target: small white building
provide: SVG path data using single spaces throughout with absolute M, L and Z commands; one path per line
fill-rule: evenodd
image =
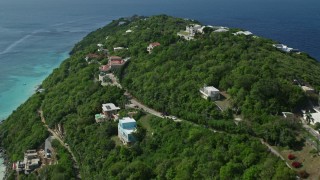
M 249 31 L 239 31 L 235 33 L 232 34 L 235 35 L 246 35 L 247 36 L 252 35 L 254 34 Z
M 129 29 L 129 30 L 126 31 L 126 33 L 132 33 L 133 31 Z
M 115 106 L 113 103 L 105 103 L 107 104 L 102 104 L 102 111 L 103 113 L 106 117 L 107 118 L 109 119 L 114 118 L 114 117 L 117 113 L 118 110 L 120 110 L 120 108 Z
M 277 49 L 282 51 L 285 52 L 289 53 L 290 52 L 299 52 L 299 50 L 297 49 L 292 48 L 287 46 L 288 45 L 280 44 L 273 44 L 273 47 L 277 48 Z
M 220 98 L 220 91 L 216 88 L 212 86 L 206 86 L 202 88 L 201 87 L 200 92 L 203 98 L 213 100 L 219 100 Z
M 123 117 L 125 118 L 120 119 L 118 125 L 118 136 L 121 141 L 125 144 L 130 144 L 135 141 L 135 136 L 134 138 L 133 134 L 136 130 L 137 124 L 136 126 L 136 122 L 133 118 L 127 117 Z

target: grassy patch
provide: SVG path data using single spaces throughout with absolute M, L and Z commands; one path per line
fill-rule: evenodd
M 115 142 L 116 146 L 122 146 L 123 144 L 120 140 L 118 136 L 112 136 L 111 139 Z
M 307 178 L 310 179 L 319 179 L 320 177 L 320 165 L 319 167 L 320 161 L 320 156 L 317 155 L 313 153 L 310 153 L 314 148 L 311 144 L 307 142 L 304 147 L 300 150 L 295 151 L 293 150 L 283 150 L 280 152 L 286 160 L 287 163 L 291 165 L 293 161 L 297 161 L 302 163 L 302 167 L 295 169 L 298 171 L 304 170 L 310 174 L 311 175 Z M 293 160 L 289 160 L 288 157 L 289 154 L 292 154 L 296 156 L 297 157 Z
M 154 116 L 150 114 L 148 114 L 140 118 L 139 122 L 140 122 L 142 127 L 146 129 L 147 133 L 147 135 L 150 135 L 152 133 L 152 129 L 150 125 L 150 119 Z

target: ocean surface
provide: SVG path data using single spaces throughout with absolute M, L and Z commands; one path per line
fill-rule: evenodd
M 114 19 L 135 15 L 148 15 L 166 14 L 174 16 L 199 20 L 202 24 L 218 25 L 242 28 L 250 31 L 257 35 L 273 39 L 308 53 L 316 59 L 320 60 L 320 0 L 314 0 L 197 0 L 162 0 L 158 1 L 142 0 L 119 0 L 115 1 L 107 0 L 70 0 L 66 1 L 62 0 L 51 1 L 47 0 L 0 0 L 0 120 L 4 119 L 33 93 L 37 84 L 41 84 L 42 80 L 67 57 L 74 44 L 91 31 L 103 26 Z M 4 178 L 3 173 L 2 159 L 0 159 L 0 179 Z

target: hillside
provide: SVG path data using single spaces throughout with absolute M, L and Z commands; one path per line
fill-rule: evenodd
M 194 40 L 189 41 L 177 36 L 178 32 L 185 29 L 187 25 L 199 22 L 161 15 L 152 17 L 134 17 L 115 20 L 108 25 L 91 33 L 75 46 L 71 53 L 71 57 L 63 62 L 43 83 L 42 88 L 46 91 L 34 95 L 1 124 L 0 131 L 1 146 L 5 147 L 11 163 L 21 159 L 25 150 L 39 147 L 49 134 L 41 123 L 37 110 L 42 110 L 46 118 L 46 122 L 51 129 L 62 124 L 65 132 L 63 139 L 69 145 L 79 164 L 80 173 L 83 179 L 213 179 L 295 179 L 295 174 L 281 160 L 272 155 L 260 141 L 260 137 L 272 145 L 293 148 L 302 142 L 296 138 L 301 129 L 301 125 L 296 119 L 284 120 L 279 116 L 283 111 L 298 111 L 307 105 L 307 96 L 298 85 L 293 83 L 295 79 L 308 83 L 316 89 L 320 89 L 320 64 L 306 54 L 284 53 L 273 47 L 274 41 L 260 37 L 240 35 L 232 35 L 240 29 L 230 29 L 225 32 L 214 32 L 214 28 L 204 28 L 204 34 L 197 33 Z M 131 111 L 124 109 L 129 100 L 124 94 L 126 90 L 143 103 L 165 114 L 170 114 L 194 123 L 177 122 L 152 116 L 140 111 L 134 116 L 138 123 L 137 143 L 130 147 L 120 144 L 117 138 L 117 123 L 112 121 L 99 124 L 95 122 L 94 116 L 101 111 L 101 104 L 111 102 L 121 107 L 120 117 L 128 116 Z M 131 57 L 129 61 L 122 67 L 112 71 L 119 79 L 124 89 L 113 86 L 102 86 L 98 79 L 100 63 L 105 64 L 108 60 L 105 53 L 111 56 Z M 217 107 L 214 102 L 201 98 L 199 90 L 204 84 L 216 87 L 228 95 L 229 108 L 222 112 Z M 62 159 L 63 163 L 39 172 L 39 176 L 55 179 L 76 179 L 76 174 L 71 171 L 71 165 Z M 147 53 L 147 46 L 154 42 L 159 42 L 160 46 L 154 48 L 151 53 Z M 96 56 L 89 64 L 85 59 L 89 53 Z M 234 115 L 241 117 L 242 121 L 234 124 Z M 36 176 L 21 176 L 22 179 Z M 96 44 L 100 44 L 104 49 L 98 48 Z M 114 47 L 123 47 L 120 51 Z M 14 178 L 13 171 L 10 178 Z

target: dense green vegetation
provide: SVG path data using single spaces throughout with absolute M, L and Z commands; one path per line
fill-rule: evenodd
M 135 19 L 129 23 L 127 19 L 118 20 L 88 36 L 74 48 L 73 52 L 82 52 L 81 47 L 95 47 L 97 43 L 102 43 L 113 54 L 132 58 L 128 66 L 119 74 L 122 84 L 136 97 L 145 104 L 161 112 L 169 113 L 193 122 L 233 133 L 246 133 L 263 138 L 272 144 L 287 146 L 294 146 L 296 132 L 301 128 L 295 120 L 283 122 L 279 116 L 282 111 L 297 111 L 306 104 L 306 96 L 299 86 L 292 83 L 295 78 L 309 83 L 318 89 L 320 82 L 319 75 L 320 64 L 305 54 L 290 54 L 279 51 L 271 45 L 277 42 L 260 37 L 244 36 L 235 36 L 231 33 L 238 31 L 231 28 L 229 32 L 221 33 L 216 33 L 209 29 L 205 29 L 206 33 L 196 35 L 196 41 L 186 41 L 178 37 L 176 33 L 184 29 L 186 25 L 196 22 L 163 16 L 157 16 L 144 19 Z M 230 101 L 231 109 L 222 113 L 217 109 L 215 104 L 200 97 L 199 89 L 205 84 L 217 87 L 231 96 Z M 154 49 L 152 54 L 147 54 L 146 47 L 151 42 L 160 42 L 161 46 Z M 237 126 L 233 123 L 233 113 L 242 115 L 246 121 Z M 113 48 L 119 46 L 128 47 L 128 50 L 113 52 Z M 124 33 L 129 29 L 134 31 L 131 33 Z
M 143 120 L 148 123 L 148 127 L 146 135 L 140 141 L 130 148 L 122 146 L 116 146 L 110 138 L 115 136 L 116 132 L 112 131 L 112 127 L 117 125 L 109 122 L 101 125 L 93 125 L 86 128 L 84 135 L 88 137 L 84 139 L 74 147 L 81 150 L 85 147 L 84 151 L 85 156 L 81 156 L 81 161 L 85 164 L 82 170 L 83 176 L 95 179 L 150 179 L 154 178 L 161 179 L 208 179 L 212 178 L 219 179 L 260 179 L 264 177 L 268 177 L 276 179 L 290 179 L 294 177 L 294 173 L 286 168 L 284 163 L 280 161 L 267 152 L 265 147 L 257 140 L 255 140 L 245 135 L 239 136 L 228 135 L 223 133 L 214 133 L 208 130 L 183 123 L 177 123 L 170 121 L 152 117 Z
M 8 117 L 7 120 L 2 123 L 0 127 L 0 138 L 1 146 L 5 147 L 8 155 L 12 161 L 15 161 L 23 159 L 24 152 L 28 149 L 35 149 L 40 146 L 49 135 L 45 128 L 44 128 L 37 111 L 38 111 L 42 101 L 42 95 L 36 94 L 31 97 Z
M 285 54 L 272 47 L 273 41 L 259 37 L 243 36 L 235 36 L 230 33 L 238 30 L 234 29 L 224 33 L 216 33 L 207 28 L 205 34 L 198 34 L 195 41 L 185 41 L 175 34 L 194 21 L 179 19 L 162 15 L 148 18 L 141 17 L 123 18 L 112 22 L 105 27 L 91 33 L 75 46 L 71 53 L 71 57 L 63 62 L 42 84 L 46 92 L 33 95 L 29 100 L 18 108 L 0 127 L 1 145 L 7 149 L 9 159 L 15 161 L 22 158 L 23 153 L 26 149 L 37 148 L 48 135 L 40 120 L 37 110 L 42 109 L 48 125 L 53 129 L 58 124 L 64 125 L 65 133 L 64 141 L 68 143 L 79 163 L 82 177 L 86 179 L 228 179 L 293 179 L 294 175 L 283 162 L 272 156 L 257 138 L 264 138 L 269 144 L 293 147 L 297 144 L 296 135 L 301 127 L 293 118 L 285 121 L 278 116 L 281 111 L 295 111 L 305 104 L 306 97 L 302 90 L 292 83 L 293 79 L 300 79 L 320 89 L 320 64 L 305 54 Z M 108 49 L 110 54 L 132 58 L 123 68 L 115 71 L 124 87 L 134 96 L 145 104 L 159 111 L 169 113 L 203 126 L 195 126 L 190 123 L 177 123 L 153 117 L 136 115 L 139 125 L 137 136 L 139 141 L 130 148 L 120 145 L 117 139 L 117 126 L 116 122 L 95 123 L 94 114 L 101 112 L 101 104 L 111 102 L 124 109 L 127 99 L 124 95 L 125 90 L 112 86 L 103 86 L 97 81 L 99 62 L 103 64 L 107 62 L 107 58 L 103 56 L 89 65 L 84 59 L 88 53 L 104 54 L 97 51 L 97 43 L 101 43 Z M 48 167 L 40 172 L 41 177 L 51 179 L 69 179 L 74 176 L 71 165 L 70 155 L 59 146 L 60 161 L 61 166 Z M 223 112 L 219 111 L 214 103 L 201 98 L 199 90 L 204 84 L 216 86 L 230 95 L 231 108 Z M 151 54 L 147 53 L 146 48 L 150 42 L 160 42 L 161 46 L 155 48 Z M 233 120 L 233 114 L 241 115 L 244 120 L 236 125 Z M 114 52 L 113 47 L 126 47 L 129 49 Z M 213 133 L 208 127 L 223 131 L 222 133 Z M 123 110 L 120 116 L 126 116 L 127 111 Z M 125 33 L 129 28 L 133 33 Z

